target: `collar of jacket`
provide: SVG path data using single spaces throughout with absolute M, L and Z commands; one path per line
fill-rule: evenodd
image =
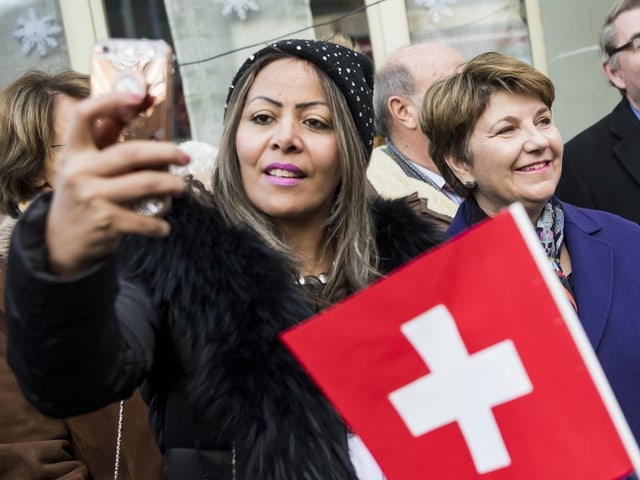
M 441 191 L 421 180 L 407 175 L 393 158 L 385 146 L 374 148 L 367 171 L 367 178 L 378 194 L 384 198 L 393 199 L 408 197 L 417 193 L 420 199 L 424 200 L 424 208 L 428 214 L 448 222 L 452 220 L 457 210 L 457 205 Z

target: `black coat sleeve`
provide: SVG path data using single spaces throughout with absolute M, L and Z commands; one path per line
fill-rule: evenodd
M 109 403 L 128 397 L 143 380 L 152 365 L 157 319 L 145 291 L 136 284 L 118 279 L 116 258 L 107 258 L 79 276 L 61 279 L 46 272 L 45 224 L 51 196 L 45 196 L 35 201 L 18 223 L 14 231 L 10 248 L 5 295 L 8 336 L 8 360 L 27 399 L 45 414 L 54 417 L 67 417 L 95 410 Z

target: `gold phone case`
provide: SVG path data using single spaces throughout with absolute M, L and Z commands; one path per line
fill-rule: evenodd
M 171 47 L 162 40 L 136 39 L 108 39 L 96 43 L 92 49 L 90 79 L 92 96 L 98 96 L 116 91 L 145 94 L 140 89 L 140 85 L 146 85 L 153 102 L 150 107 L 131 120 L 123 131 L 123 140 L 141 139 L 162 140 L 172 140 L 173 89 L 174 57 Z M 136 211 L 149 215 L 164 215 L 170 207 L 171 197 L 149 198 L 137 203 L 133 207 Z

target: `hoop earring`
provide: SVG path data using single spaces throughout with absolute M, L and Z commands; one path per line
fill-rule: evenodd
M 464 187 L 468 189 L 474 189 L 477 185 L 478 184 L 474 181 L 465 181 L 464 183 Z

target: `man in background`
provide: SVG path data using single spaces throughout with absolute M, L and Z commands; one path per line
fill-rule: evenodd
M 428 152 L 428 140 L 421 130 L 419 118 L 423 96 L 431 84 L 440 77 L 453 73 L 464 61 L 462 55 L 451 47 L 433 43 L 421 43 L 402 48 L 393 54 L 376 74 L 374 85 L 374 118 L 376 134 L 385 138 L 386 144 L 374 149 L 367 172 L 369 182 L 379 195 L 385 198 L 407 198 L 420 213 L 438 219 L 443 229 L 448 226 L 456 212 L 461 199 L 454 193 L 447 190 L 445 183 Z
M 601 35 L 600 44 L 603 70 L 610 83 L 620 91 L 622 98 L 612 112 L 573 138 L 565 146 L 562 175 L 556 193 L 561 199 L 578 206 L 604 210 L 620 215 L 640 224 L 640 0 L 620 0 L 614 5 L 606 19 Z

